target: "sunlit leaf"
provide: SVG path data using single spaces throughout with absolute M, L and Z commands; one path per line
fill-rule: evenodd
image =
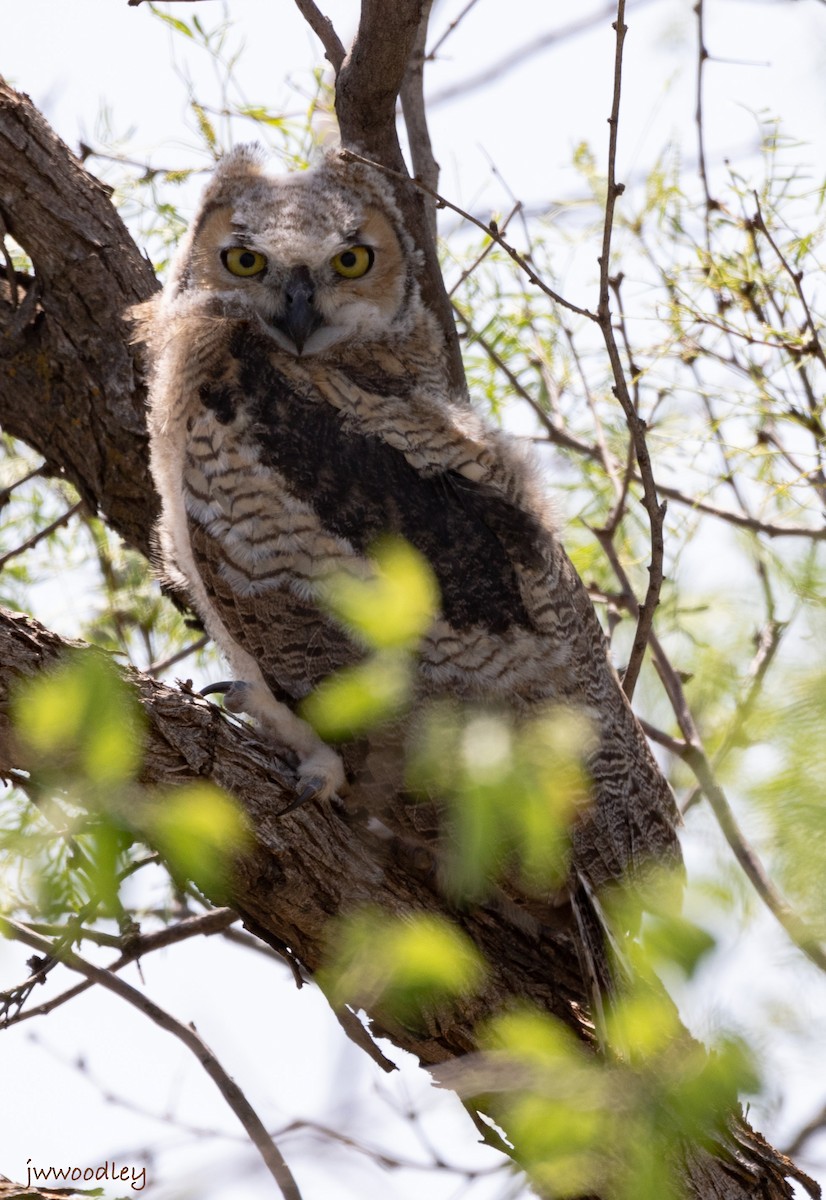
M 21 688 L 14 702 L 16 735 L 36 753 L 38 770 L 60 769 L 84 778 L 94 785 L 114 786 L 134 778 L 142 752 L 142 714 L 134 693 L 125 683 L 108 657 L 100 653 L 87 652 L 71 656 L 54 671 L 44 673 Z
M 213 899 L 225 895 L 233 860 L 248 843 L 248 826 L 234 799 L 213 785 L 205 782 L 187 785 L 170 792 L 140 815 L 141 824 L 175 875 L 192 880 Z
M 327 964 L 320 976 L 321 985 L 335 1004 L 357 1004 L 369 1008 L 376 1006 L 398 1019 L 417 1022 L 424 1010 L 472 991 L 479 986 L 484 972 L 480 955 L 465 934 L 442 918 L 423 914 L 395 917 L 372 910 L 366 910 L 338 923 L 331 937 Z
M 326 741 L 339 741 L 366 732 L 396 714 L 404 705 L 409 696 L 412 680 L 412 668 L 407 656 L 389 651 L 374 655 L 363 663 L 338 671 L 323 682 L 301 704 L 300 713 Z
M 339 620 L 359 634 L 366 644 L 377 649 L 406 647 L 413 648 L 430 624 L 438 605 L 438 593 L 433 574 L 426 560 L 405 540 L 387 537 L 377 542 L 370 555 L 374 570 L 370 578 L 360 579 L 342 573 L 333 577 L 324 588 L 324 603 Z

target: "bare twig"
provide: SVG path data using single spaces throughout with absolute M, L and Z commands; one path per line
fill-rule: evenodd
M 192 1026 L 183 1024 L 137 989 L 109 971 L 96 966 L 64 947 L 59 949 L 52 942 L 35 934 L 24 925 L 5 917 L 0 917 L 0 933 L 48 955 L 58 954 L 63 964 L 115 994 L 149 1017 L 158 1026 L 178 1038 L 197 1058 L 245 1129 L 286 1200 L 301 1200 L 301 1194 L 290 1170 L 274 1142 L 237 1083 L 228 1075 L 214 1054 Z
M 13 483 L 4 488 L 0 489 L 0 508 L 4 506 L 11 497 L 14 491 L 30 480 L 43 474 L 46 464 L 42 462 L 40 465 L 32 469 Z
M 475 217 L 444 197 L 419 179 L 413 179 L 414 185 L 435 200 L 437 208 L 448 208 L 467 221 L 482 230 L 510 256 L 524 272 L 530 281 L 552 300 L 569 310 L 594 321 L 598 320 L 597 315 L 566 300 L 552 289 L 537 275 L 529 264 L 503 237 L 494 223 L 487 223 Z M 405 180 L 405 175 L 348 149 L 341 152 L 344 158 L 371 166 L 396 179 Z
M 623 688 L 628 698 L 632 698 L 649 639 L 662 585 L 664 552 L 663 531 L 665 504 L 659 502 L 645 435 L 646 428 L 630 397 L 613 328 L 610 306 L 611 277 L 610 272 L 610 257 L 615 205 L 625 186 L 616 182 L 616 156 L 622 80 L 622 53 L 627 27 L 624 22 L 625 0 L 618 0 L 617 7 L 613 100 L 609 126 L 608 176 L 600 269 L 600 286 L 597 316 L 611 364 L 614 380 L 614 393 L 623 408 L 635 451 L 643 488 L 643 502 L 649 517 L 651 536 L 651 562 L 649 566 L 649 583 L 644 603 L 640 606 L 634 640 L 623 680 Z
M 303 17 L 319 38 L 324 48 L 325 56 L 331 64 L 337 75 L 347 53 L 337 34 L 330 19 L 321 13 L 313 0 L 295 0 L 296 5 Z
M 707 254 L 711 255 L 711 243 L 710 216 L 712 210 L 720 206 L 711 197 L 706 163 L 703 106 L 703 86 L 705 65 L 709 58 L 708 50 L 705 44 L 704 21 L 704 0 L 697 0 L 694 9 L 697 19 L 697 65 L 696 82 L 695 121 L 697 129 L 698 161 L 698 171 L 702 186 L 705 203 L 704 216 L 704 224 Z
M 683 760 L 691 767 L 714 813 L 718 823 L 734 855 L 760 898 L 798 948 L 822 971 L 826 971 L 826 951 L 811 928 L 797 914 L 771 881 L 762 863 L 740 828 L 725 794 L 715 778 L 712 767 L 698 739 L 688 744 L 682 754 Z
M 33 535 L 23 543 L 0 557 L 0 571 L 4 568 L 9 561 L 33 548 L 41 541 L 47 538 L 57 530 L 65 525 L 78 513 L 84 508 L 84 501 L 79 501 L 58 518 Z
M 105 969 L 111 972 L 117 972 L 130 963 L 154 951 L 196 936 L 204 936 L 224 931 L 241 918 L 230 908 L 220 908 L 188 918 L 150 934 L 137 936 L 131 940 L 128 949 Z M 3 1020 L 3 1027 L 13 1025 L 48 1013 L 92 987 L 95 981 L 87 979 L 38 1006 L 21 1011 Z M 100 942 L 99 932 L 92 930 L 89 935 Z M 34 925 L 28 925 L 33 932 L 42 933 L 42 929 Z M 123 939 L 114 936 L 112 943 L 116 944 Z
M 709 803 L 727 842 L 760 898 L 794 943 L 819 968 L 826 971 L 826 951 L 803 919 L 798 916 L 773 884 L 758 856 L 739 827 L 724 792 L 717 781 L 686 699 L 681 680 L 653 632 L 650 639 L 653 661 L 668 696 L 685 741 L 681 743 L 674 738 L 667 742 L 655 734 L 655 739 L 677 754 L 692 770 Z M 596 531 L 623 590 L 622 599 L 630 611 L 634 611 L 637 601 L 627 575 L 610 538 Z M 759 668 L 764 674 L 770 662 L 769 654 Z
M 812 354 L 819 359 L 822 364 L 826 367 L 826 354 L 820 340 L 819 331 L 814 321 L 812 313 L 802 287 L 802 281 L 803 275 L 801 271 L 795 271 L 790 264 L 770 232 L 764 219 L 757 191 L 753 191 L 757 213 L 753 219 L 753 226 L 762 232 L 795 287 L 805 318 L 805 324 L 811 335 L 811 340 L 804 350 Z
M 468 267 L 466 267 L 448 291 L 448 296 L 452 298 L 456 292 L 462 285 L 476 270 L 492 251 L 496 242 L 490 241 L 475 258 Z M 522 207 L 520 201 L 516 201 L 511 211 L 504 220 L 498 226 L 500 232 L 504 234 L 512 218 Z
M 166 670 L 176 665 L 191 655 L 206 647 L 211 639 L 205 634 L 194 642 L 167 658 L 153 662 L 147 669 L 146 673 L 154 678 L 158 677 Z
M 446 41 L 476 4 L 479 0 L 468 0 L 464 7 L 454 20 L 450 22 L 447 28 L 427 53 L 426 57 L 428 61 L 433 61 L 441 48 Z
M 554 45 L 568 40 L 601 24 L 614 14 L 615 6 L 612 2 L 600 10 L 574 21 L 567 25 L 534 37 L 473 76 L 435 94 L 430 100 L 430 108 L 486 86 L 503 75 L 519 67 L 530 58 Z M 638 9 L 657 0 L 637 0 L 633 8 Z M 441 42 L 431 52 L 432 57 Z M 465 15 L 462 11 L 457 21 Z
M 796 1156 L 811 1137 L 822 1132 L 826 1126 L 826 1104 L 809 1122 L 803 1126 L 788 1145 L 784 1148 L 783 1153 L 790 1157 Z
M 773 661 L 788 624 L 771 618 L 758 636 L 756 653 L 747 673 L 748 686 L 744 697 L 738 705 L 733 719 L 713 757 L 712 764 L 715 769 L 720 765 L 737 742 L 750 715 L 753 711 L 767 673 Z M 685 814 L 699 799 L 703 790 L 699 787 L 692 791 L 683 803 L 681 811 Z

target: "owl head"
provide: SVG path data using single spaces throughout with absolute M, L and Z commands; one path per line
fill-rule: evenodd
M 204 194 L 199 212 L 177 256 L 166 291 L 167 304 L 203 300 L 226 316 L 253 319 L 282 350 L 297 357 L 320 355 L 344 342 L 392 341 L 409 333 L 423 309 L 415 274 L 420 262 L 385 178 L 376 170 L 331 154 L 313 169 L 275 178 L 264 171 L 262 150 L 255 146 L 240 146 L 222 158 Z

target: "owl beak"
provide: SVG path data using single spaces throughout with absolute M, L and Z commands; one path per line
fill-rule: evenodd
M 324 318 L 314 305 L 315 288 L 309 270 L 306 266 L 294 267 L 286 281 L 284 290 L 285 302 L 285 312 L 274 320 L 273 324 L 293 341 L 300 356 L 305 344 L 311 335 L 323 322 Z

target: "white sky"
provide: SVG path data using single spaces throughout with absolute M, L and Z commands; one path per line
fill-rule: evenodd
M 132 1164 L 148 1163 L 150 1177 L 170 1181 L 139 1194 L 162 1198 L 202 1194 L 208 1181 L 214 1200 L 273 1195 L 269 1181 L 242 1175 L 240 1164 L 254 1160 L 231 1142 L 168 1153 L 159 1172 L 146 1155 L 163 1125 L 104 1099 L 106 1089 L 156 1112 L 235 1133 L 235 1122 L 197 1065 L 164 1034 L 108 996 L 93 993 L 42 1020 L 3 1033 L 0 1041 L 0 1170 L 25 1182 L 27 1164 L 93 1165 L 109 1157 Z M 297 1116 L 310 1115 L 404 1155 L 418 1150 L 402 1118 L 392 1122 L 371 1096 L 377 1086 L 395 1093 L 403 1110 L 409 1089 L 425 1107 L 435 1105 L 430 1131 L 453 1162 L 489 1162 L 458 1106 L 435 1095 L 421 1073 L 385 1078 L 338 1035 L 324 1002 L 310 987 L 297 993 L 287 973 L 251 953 L 222 947 L 215 939 L 148 958 L 143 969 L 148 992 L 186 1021 L 193 1020 L 267 1121 L 276 1127 Z M 31 95 L 71 146 L 93 134 L 101 104 L 108 106 L 115 131 L 135 130 L 130 151 L 170 168 L 193 164 L 184 93 L 170 66 L 170 34 L 144 7 L 128 8 L 125 0 L 6 0 L 0 13 L 0 72 Z M 480 213 L 509 208 L 507 189 L 530 205 L 580 194 L 581 186 L 570 165 L 573 147 L 587 139 L 604 165 L 614 43 L 608 20 L 600 28 L 535 56 L 488 87 L 432 109 L 432 131 L 445 194 Z M 798 160 L 822 183 L 826 156 L 826 6 L 812 0 L 781 4 L 740 0 L 706 0 L 707 44 L 713 59 L 706 69 L 707 152 L 718 168 L 727 154 L 746 172 L 756 168 L 757 112 L 782 115 L 787 132 L 799 141 Z M 767 1009 L 780 1001 L 776 979 L 797 1007 L 802 1033 L 776 1038 L 765 1049 L 776 1079 L 789 1086 L 785 1108 L 758 1114 L 769 1137 L 783 1137 L 826 1099 L 826 1046 L 811 1039 L 811 1027 L 822 1026 L 826 987 L 766 920 L 745 938 L 733 935 L 686 1009 L 699 1033 L 720 1023 L 739 1024 L 759 1041 Z M 669 142 L 680 146 L 686 162 L 695 158 L 693 0 L 665 0 L 629 10 L 618 178 L 648 170 Z M 231 0 L 230 11 L 246 44 L 242 73 L 249 102 L 297 106 L 286 79 L 305 87 L 322 54 L 290 0 Z M 602 6 L 602 1 L 480 0 L 429 73 L 434 95 L 473 75 L 509 50 Z M 350 1155 L 333 1158 L 317 1150 L 289 1154 L 306 1200 L 397 1199 L 453 1194 L 458 1184 L 410 1172 L 389 1174 Z M 26 953 L 0 943 L 0 987 L 24 979 Z M 345 40 L 353 26 L 354 0 L 329 0 L 323 6 Z M 168 5 L 173 15 L 212 22 L 220 11 L 218 3 Z M 688 849 L 690 863 L 709 870 L 701 819 Z M 448 0 L 437 8 L 432 28 L 438 35 L 464 4 Z M 71 1064 L 81 1054 L 102 1087 L 95 1086 Z M 200 79 L 207 65 L 196 55 L 186 68 Z M 481 1183 L 468 1196 L 480 1200 L 498 1193 Z M 184 43 L 173 40 L 179 68 L 187 62 Z M 175 1147 L 184 1140 L 172 1127 L 161 1134 Z

